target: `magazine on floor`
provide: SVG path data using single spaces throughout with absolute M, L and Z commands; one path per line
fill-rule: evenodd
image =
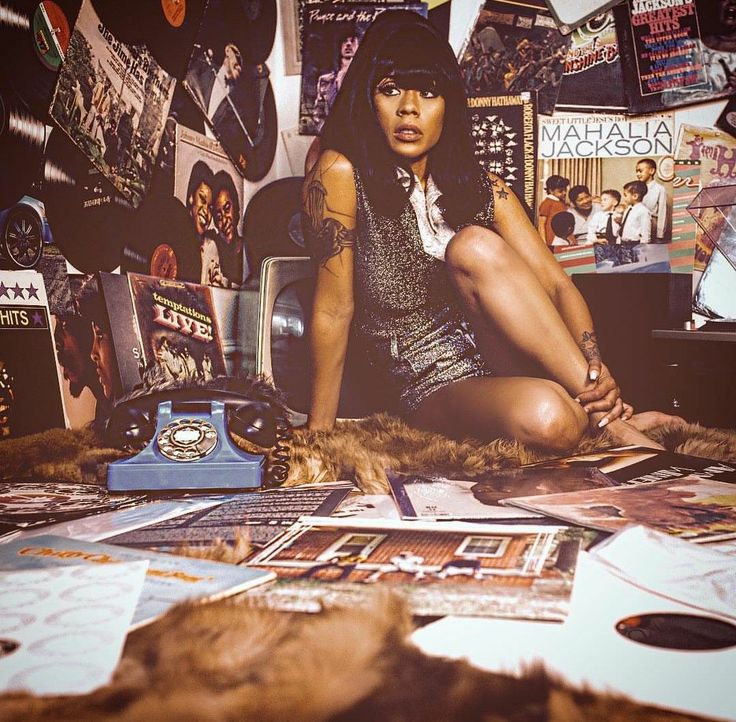
M 403 519 L 444 520 L 514 520 L 538 516 L 530 513 L 522 513 L 499 504 L 502 499 L 513 496 L 590 489 L 615 485 L 614 481 L 594 466 L 578 466 L 573 468 L 557 469 L 533 468 L 495 469 L 465 479 L 449 478 L 439 475 L 425 475 L 387 471 L 389 486 Z
M 534 469 L 567 469 L 596 467 L 618 485 L 631 485 L 695 475 L 704 479 L 712 479 L 723 482 L 736 483 L 736 463 L 716 460 L 691 455 L 639 446 L 627 446 L 609 449 L 604 451 L 570 456 L 536 463 L 523 468 Z
M 689 541 L 704 543 L 736 538 L 736 485 L 691 475 L 675 479 L 585 491 L 506 499 L 504 503 L 555 517 L 570 523 L 610 532 L 615 532 L 630 524 L 641 524 Z
M 354 487 L 350 484 L 337 485 L 326 484 L 305 489 L 298 486 L 238 495 L 214 507 L 203 509 L 114 536 L 106 538 L 107 542 L 131 547 L 156 549 L 162 551 L 172 551 L 184 544 L 191 546 L 205 546 L 220 542 L 235 544 L 239 534 L 245 535 L 252 548 L 260 548 L 280 534 L 303 515 L 328 516 Z
M 100 543 L 88 542 L 43 534 L 27 540 L 16 540 L 0 545 L 0 570 L 45 569 L 58 566 L 87 565 L 108 565 L 110 582 L 115 579 L 115 563 L 148 560 L 149 566 L 141 595 L 132 620 L 132 628 L 142 626 L 156 619 L 177 603 L 190 599 L 218 599 L 238 593 L 272 580 L 276 576 L 272 572 L 206 560 L 140 550 Z
M 284 610 L 318 612 L 324 604 L 353 604 L 362 598 L 368 589 L 381 585 L 405 597 L 413 615 L 452 614 L 563 621 L 567 615 L 582 531 L 571 527 L 528 525 L 507 526 L 447 521 L 443 524 L 367 519 L 303 518 L 251 560 L 248 566 L 276 572 L 278 582 L 258 595 L 269 606 Z

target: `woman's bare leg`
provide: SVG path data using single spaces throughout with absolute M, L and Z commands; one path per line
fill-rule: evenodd
M 545 379 L 522 377 L 479 377 L 466 379 L 449 384 L 428 397 L 408 419 L 415 426 L 436 431 L 457 439 L 471 437 L 486 441 L 500 437 L 513 438 L 523 443 L 560 453 L 568 452 L 577 445 L 588 424 L 587 414 L 559 384 Z
M 516 375 L 527 372 L 530 367 L 539 369 L 541 375 L 561 385 L 572 398 L 586 389 L 588 363 L 548 295 L 524 260 L 497 233 L 473 225 L 458 232 L 447 247 L 446 260 L 450 276 L 465 306 L 468 317 L 476 333 L 481 351 L 498 373 Z M 609 423 L 608 429 L 618 443 L 660 447 L 641 432 L 619 418 Z M 591 414 L 591 420 L 594 424 L 606 414 Z

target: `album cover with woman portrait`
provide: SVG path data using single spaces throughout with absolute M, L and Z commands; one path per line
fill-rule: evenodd
M 56 427 L 65 427 L 65 417 L 56 362 L 44 281 L 40 273 L 29 271 L 20 272 L 0 271 L 0 439 L 17 437 Z
M 335 99 L 362 38 L 371 23 L 383 12 L 402 10 L 413 11 L 427 18 L 428 8 L 426 3 L 387 4 L 349 3 L 345 4 L 324 2 L 319 4 L 306 3 L 302 7 L 302 64 L 299 133 L 303 135 L 318 135 Z

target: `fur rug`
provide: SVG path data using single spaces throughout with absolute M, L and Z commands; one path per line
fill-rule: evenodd
M 297 428 L 292 439 L 291 468 L 286 485 L 352 479 L 365 493 L 388 493 L 385 470 L 470 474 L 490 468 L 512 467 L 551 457 L 517 442 L 500 439 L 485 444 L 474 440 L 452 441 L 441 435 L 412 428 L 397 418 L 382 413 L 357 421 L 343 422 L 331 432 L 314 432 Z M 41 478 L 104 484 L 107 462 L 124 457 L 125 452 L 105 447 L 99 437 L 90 431 L 53 430 L 0 443 L 0 476 L 31 475 Z M 706 428 L 696 424 L 679 424 L 673 422 L 647 430 L 650 437 L 672 451 L 726 461 L 736 461 L 736 431 Z M 597 436 L 584 438 L 575 453 L 599 451 L 616 445 L 605 431 Z M 260 450 L 239 437 L 234 438 L 241 447 L 252 452 Z
M 181 605 L 156 623 L 131 633 L 113 683 L 83 697 L 38 698 L 17 694 L 0 697 L 0 722 L 77 722 L 81 720 L 132 722 L 143 720 L 275 722 L 373 722 L 380 720 L 403 722 L 581 722 L 585 721 L 632 722 L 685 721 L 695 718 L 640 706 L 621 699 L 571 690 L 536 668 L 522 680 L 481 671 L 465 663 L 426 656 L 407 641 L 411 620 L 396 598 L 376 590 L 360 608 L 326 610 L 319 614 L 283 614 L 256 607 L 246 598 L 201 605 Z
M 648 722 L 695 719 L 636 705 L 624 700 L 569 689 L 537 668 L 520 680 L 477 670 L 465 663 L 426 656 L 406 641 L 412 623 L 400 602 L 380 590 L 372 590 L 363 608 L 329 609 L 314 615 L 283 614 L 258 607 L 247 596 L 218 603 L 181 605 L 156 623 L 132 633 L 112 684 L 84 697 L 37 698 L 25 695 L 0 696 L 0 722 L 92 720 L 126 722 L 150 719 L 278 722 L 367 722 L 377 720 L 452 722 L 574 722 L 586 720 Z M 292 468 L 287 484 L 353 478 L 366 493 L 386 490 L 385 468 L 467 473 L 493 467 L 509 467 L 544 458 L 542 454 L 514 442 L 498 440 L 486 445 L 474 441 L 454 442 L 435 434 L 418 431 L 387 415 L 377 415 L 358 422 L 346 422 L 328 434 L 297 430 L 292 443 Z M 107 463 L 125 454 L 103 446 L 99 437 L 89 431 L 54 430 L 0 443 L 0 474 L 103 483 Z M 725 461 L 736 460 L 736 432 L 670 423 L 647 432 L 668 449 Z M 603 450 L 614 445 L 606 433 L 584 440 L 577 451 Z M 242 549 L 208 549 L 206 556 L 228 562 L 245 555 Z

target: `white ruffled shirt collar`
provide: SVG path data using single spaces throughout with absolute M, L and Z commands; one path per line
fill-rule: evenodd
M 426 188 L 422 188 L 421 181 L 414 175 L 414 185 L 409 198 L 417 220 L 418 228 L 424 251 L 429 255 L 443 261 L 445 260 L 445 252 L 447 245 L 455 232 L 444 219 L 437 203 L 442 194 L 430 176 L 427 177 Z M 397 168 L 396 173 L 400 184 L 407 190 L 411 184 L 411 175 L 404 168 Z

